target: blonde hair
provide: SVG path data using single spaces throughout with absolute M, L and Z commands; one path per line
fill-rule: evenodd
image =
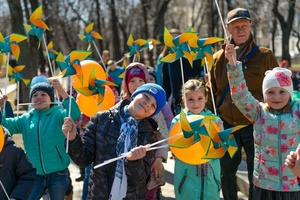
M 197 79 L 191 79 L 189 80 L 182 86 L 181 93 L 182 98 L 185 98 L 185 95 L 187 92 L 199 90 L 204 92 L 205 97 L 208 97 L 208 92 L 205 82 L 201 80 Z

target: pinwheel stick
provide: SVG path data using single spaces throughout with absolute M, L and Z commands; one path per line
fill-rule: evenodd
M 104 62 L 102 57 L 94 41 L 92 41 L 95 48 L 98 54 L 103 65 L 102 68 L 103 66 L 104 71 L 106 71 L 106 67 L 105 62 Z
M 227 43 L 229 43 L 229 39 L 226 28 L 225 27 L 223 19 L 221 13 L 217 0 L 215 0 L 216 5 L 218 12 L 222 25 L 224 31 L 225 37 L 227 41 Z M 236 65 L 236 61 L 234 58 L 233 61 L 234 65 Z
M 8 72 L 8 67 L 9 63 L 10 53 L 8 53 L 7 56 L 6 66 L 5 81 L 5 85 L 4 94 L 7 95 L 7 87 L 9 83 Z M 6 104 L 6 99 L 4 102 L 3 108 L 5 108 Z
M 182 82 L 184 86 L 185 83 L 184 76 L 183 65 L 182 61 L 182 57 L 180 57 L 180 62 L 181 70 Z M 183 85 L 183 89 L 184 97 L 184 108 L 187 109 L 186 94 L 185 88 Z
M 73 91 L 72 91 L 71 76 L 69 81 L 70 83 L 70 88 L 69 89 L 70 93 L 69 96 L 70 94 L 69 103 L 69 110 L 68 117 L 72 116 L 71 115 L 71 107 L 72 99 L 71 99 Z M 68 153 L 69 145 L 69 136 L 70 134 L 68 130 L 67 134 L 66 149 L 66 153 Z
M 43 35 L 43 42 L 45 47 L 46 55 L 47 53 L 47 57 L 49 64 L 49 66 L 52 76 L 56 75 L 54 74 L 54 70 L 52 66 L 52 65 L 48 51 L 48 49 L 46 43 L 45 37 L 43 33 L 42 37 Z
M 206 58 L 207 57 L 204 57 L 205 61 L 205 69 L 207 69 L 203 71 L 206 71 L 207 76 L 209 85 L 210 85 L 210 89 L 211 97 L 213 105 L 214 110 L 214 114 L 217 115 L 217 114 L 214 98 L 212 88 L 211 79 L 209 71 L 208 62 Z
M 158 141 L 149 145 L 149 147 L 151 147 L 153 148 L 149 148 L 145 151 L 157 150 L 155 149 L 165 148 L 169 146 L 169 144 L 161 145 L 162 146 L 153 147 L 151 146 L 154 146 L 158 144 L 162 143 L 168 140 L 179 136 L 183 134 L 182 132 L 179 133 L 172 136 Z M 116 161 L 122 158 L 129 156 L 131 153 L 132 152 L 128 152 L 124 153 L 119 156 L 118 157 L 107 160 L 102 163 L 95 166 L 94 165 L 94 169 L 104 166 L 108 164 Z
M 8 200 L 10 200 L 10 199 L 5 188 L 4 187 L 1 180 L 0 179 L 0 184 Z

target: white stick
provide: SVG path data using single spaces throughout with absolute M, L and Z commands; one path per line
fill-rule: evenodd
M 95 48 L 98 54 L 103 65 L 104 71 L 106 71 L 106 67 L 105 62 L 104 62 L 102 57 L 94 41 L 92 41 Z
M 17 86 L 17 116 L 19 116 L 19 91 L 20 86 L 19 82 L 21 81 L 18 81 Z
M 217 113 L 215 103 L 214 97 L 212 89 L 211 79 L 209 71 L 208 62 L 206 58 L 207 57 L 204 57 L 205 61 L 205 67 L 207 72 L 208 80 L 210 87 L 211 98 L 212 100 L 214 110 L 214 114 L 217 115 Z
M 71 78 L 69 75 L 70 81 L 69 79 L 70 86 L 69 91 L 70 89 L 70 93 L 69 96 L 70 94 L 69 101 L 69 110 L 68 117 L 72 116 L 71 115 L 71 109 L 72 97 L 71 99 L 72 95 L 72 89 Z M 70 133 L 68 130 L 67 134 L 66 149 L 66 153 L 68 153 L 69 145 L 69 137 Z
M 10 199 L 1 181 L 0 179 L 0 184 L 8 200 L 10 200 Z
M 154 147 L 151 146 L 154 146 L 158 144 L 168 140 L 174 138 L 183 134 L 182 132 L 181 132 L 177 134 L 172 136 L 158 141 L 149 145 L 151 147 L 153 148 L 149 148 L 145 151 L 149 151 L 161 148 L 165 148 L 169 146 L 168 144 L 160 146 Z M 127 152 L 125 153 L 124 153 L 119 156 L 118 157 L 107 160 L 106 160 L 102 163 L 95 166 L 94 165 L 94 169 L 104 166 L 107 164 L 111 163 L 125 157 L 129 156 L 131 153 L 132 152 Z

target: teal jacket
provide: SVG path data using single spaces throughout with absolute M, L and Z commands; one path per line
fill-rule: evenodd
M 188 164 L 183 162 L 177 158 L 175 158 L 174 181 L 174 187 L 175 195 L 176 199 L 180 200 L 184 199 L 197 200 L 219 200 L 220 198 L 221 179 L 220 173 L 221 169 L 220 167 L 220 163 L 219 159 L 212 159 L 208 162 L 200 165 L 196 165 Z M 210 110 L 205 109 L 199 114 L 204 116 L 209 115 L 214 115 Z M 171 127 L 179 120 L 179 114 L 173 119 Z M 217 117 L 218 121 L 217 124 L 222 124 L 221 119 Z M 191 115 L 190 111 L 187 115 Z
M 64 143 L 65 137 L 62 131 L 62 126 L 64 122 L 64 118 L 68 116 L 69 112 L 69 99 L 67 99 L 62 101 L 64 109 L 62 109 L 58 106 L 54 106 L 47 110 L 39 111 L 32 109 L 27 113 L 15 118 L 5 118 L 5 112 L 2 121 L 3 126 L 9 130 L 11 134 L 15 134 L 19 133 L 22 134 L 25 151 L 32 164 L 37 170 L 37 174 L 41 175 L 48 174 L 66 169 L 70 163 L 70 159 L 66 151 Z M 75 122 L 80 116 L 80 109 L 72 96 L 71 116 Z

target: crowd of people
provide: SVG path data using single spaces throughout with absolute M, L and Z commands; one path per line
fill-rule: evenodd
M 4 136 L 3 150 L 0 146 L 0 199 L 21 199 L 38 200 L 46 195 L 53 200 L 72 199 L 72 186 L 68 169 L 71 160 L 77 165 L 80 173 L 75 181 L 84 181 L 81 200 L 92 199 L 130 200 L 134 199 L 161 200 L 161 190 L 165 184 L 163 163 L 167 163 L 169 149 L 167 139 L 170 131 L 180 119 L 180 111 L 184 111 L 185 115 L 215 116 L 213 121 L 220 131 L 240 125 L 246 126 L 233 133 L 238 149 L 232 158 L 227 151 L 221 159 L 211 159 L 201 164 L 189 164 L 174 156 L 174 191 L 176 199 L 220 200 L 220 190 L 222 190 L 224 200 L 238 200 L 236 174 L 244 151 L 246 155 L 249 185 L 249 199 L 281 200 L 300 199 L 300 151 L 299 122 L 300 104 L 299 83 L 288 61 L 284 60 L 280 64 L 271 50 L 255 43 L 251 30 L 252 22 L 248 9 L 236 8 L 227 13 L 226 27 L 230 35 L 213 55 L 214 61 L 211 70 L 206 75 L 200 60 L 195 60 L 192 68 L 186 58 L 170 63 L 165 63 L 160 60 L 169 53 L 166 45 L 159 58 L 155 67 L 147 66 L 140 62 L 132 62 L 125 68 L 117 65 L 116 61 L 111 58 L 108 50 L 103 51 L 102 63 L 110 80 L 114 82 L 115 105 L 107 110 L 100 111 L 90 117 L 81 112 L 75 100 L 76 96 L 69 95 L 57 79 L 49 80 L 41 76 L 35 77 L 30 87 L 30 110 L 17 118 L 11 115 L 11 109 L 6 107 L 7 95 L 1 95 L 0 99 L 2 132 Z M 13 143 L 12 134 L 22 134 L 24 150 Z M 171 33 L 174 38 L 182 33 L 179 29 L 171 29 Z M 151 151 L 152 145 L 162 140 L 161 147 Z M 115 158 L 119 158 L 113 162 L 106 162 Z

